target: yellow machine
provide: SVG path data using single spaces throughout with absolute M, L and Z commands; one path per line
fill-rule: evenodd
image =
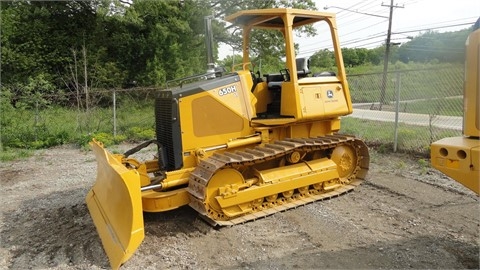
M 480 84 L 479 80 L 480 62 L 480 29 L 476 28 L 469 36 L 466 43 L 465 75 L 464 90 L 464 108 L 463 131 L 464 136 L 458 137 L 445 138 L 431 144 L 431 164 L 437 169 L 462 184 L 476 193 L 480 195 L 480 142 L 479 138 L 480 134 Z
M 111 154 L 96 140 L 90 142 L 98 162 L 98 173 L 96 182 L 86 198 L 87 205 L 113 269 L 117 268 L 133 254 L 144 238 L 143 212 L 159 212 L 171 210 L 188 204 L 213 225 L 232 225 L 260 218 L 277 212 L 341 194 L 353 189 L 367 174 L 369 163 L 368 149 L 363 142 L 351 136 L 339 135 L 340 117 L 352 113 L 352 105 L 340 48 L 334 14 L 296 9 L 264 9 L 242 11 L 229 16 L 226 20 L 243 28 L 243 63 L 240 69 L 216 78 L 199 81 L 158 92 L 155 107 L 157 140 L 146 142 L 122 155 Z M 317 22 L 323 23 L 330 31 L 323 36 L 332 37 L 337 70 L 313 76 L 308 68 L 308 59 L 295 57 L 293 29 Z M 257 28 L 282 32 L 285 40 L 286 67 L 277 74 L 256 75 L 249 70 L 249 37 L 252 30 Z M 155 159 L 141 162 L 128 156 L 151 143 L 158 145 Z

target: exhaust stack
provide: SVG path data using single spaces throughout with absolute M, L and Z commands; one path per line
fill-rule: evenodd
M 206 16 L 204 17 L 205 27 L 205 37 L 206 41 L 207 57 L 207 79 L 212 79 L 216 77 L 215 74 L 215 65 L 213 57 L 213 34 L 211 22 L 213 16 L 209 15 L 211 16 Z

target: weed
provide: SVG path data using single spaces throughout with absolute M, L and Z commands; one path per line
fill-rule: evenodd
M 14 108 L 9 105 L 8 110 L 2 110 L 2 117 L 0 120 L 2 136 L 2 146 L 6 148 L 39 149 L 70 143 L 78 144 L 82 149 L 89 149 L 88 144 L 94 137 L 108 145 L 114 144 L 127 140 L 144 140 L 154 138 L 153 117 L 152 109 L 146 105 L 126 110 L 129 108 L 119 108 L 119 113 L 117 114 L 119 125 L 125 128 L 119 128 L 119 133 L 114 138 L 111 134 L 113 130 L 111 110 L 107 108 L 94 108 L 87 112 L 61 107 L 50 107 L 37 111 L 30 110 L 26 108 Z M 151 102 L 144 102 L 152 107 Z M 5 159 L 10 154 L 4 153 Z
M 4 151 L 0 151 L 0 161 L 4 162 L 27 158 L 33 155 L 33 150 L 29 149 L 18 149 L 7 148 L 2 150 Z
M 149 127 L 144 128 L 140 127 L 133 127 L 129 129 L 128 129 L 126 133 L 126 136 L 131 139 L 140 140 L 149 140 L 155 138 L 155 130 L 152 128 L 147 128 Z
M 406 166 L 405 162 L 403 160 L 399 161 L 396 165 L 397 169 L 400 169 L 401 170 L 405 168 Z
M 419 159 L 417 162 L 421 169 L 421 173 L 422 175 L 427 173 L 430 167 L 430 163 L 427 160 L 423 159 Z
M 345 117 L 341 119 L 341 131 L 345 134 L 352 134 L 357 136 L 361 134 L 360 138 L 366 142 L 369 147 L 374 148 L 380 153 L 391 153 L 393 150 L 393 145 L 394 123 L 352 118 L 353 117 Z M 422 155 L 429 156 L 430 137 L 428 136 L 429 132 L 429 127 L 410 125 L 400 123 L 398 127 L 398 148 L 402 151 L 410 151 Z M 447 130 L 443 130 L 440 134 L 444 137 L 458 136 L 459 131 Z

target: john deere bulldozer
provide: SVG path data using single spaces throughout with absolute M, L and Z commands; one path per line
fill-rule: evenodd
M 431 145 L 431 162 L 434 167 L 468 188 L 480 196 L 480 106 L 480 83 L 479 79 L 480 63 L 480 18 L 475 25 L 474 30 L 467 38 L 465 50 L 465 70 L 464 93 L 464 107 L 463 130 L 463 136 L 446 138 L 440 140 L 435 142 Z
M 199 215 L 214 226 L 235 225 L 350 191 L 365 178 L 369 164 L 368 149 L 362 141 L 352 136 L 340 135 L 340 117 L 352 113 L 352 105 L 339 42 L 334 14 L 296 9 L 263 9 L 242 11 L 226 17 L 227 21 L 243 28 L 243 63 L 229 74 L 220 74 L 211 68 L 205 79 L 186 84 L 182 82 L 177 86 L 158 91 L 155 102 L 156 139 L 144 143 L 122 155 L 109 153 L 96 139 L 90 142 L 98 163 L 97 179 L 85 200 L 112 267 L 117 268 L 129 259 L 144 239 L 143 212 L 163 212 L 187 205 L 198 211 Z M 297 58 L 294 46 L 294 29 L 317 22 L 323 23 L 328 32 L 320 34 L 332 40 L 337 70 L 311 74 L 308 58 Z M 255 28 L 282 32 L 285 43 L 285 68 L 273 74 L 261 75 L 252 71 L 249 56 L 250 34 Z M 140 161 L 129 156 L 151 143 L 157 145 L 154 160 Z

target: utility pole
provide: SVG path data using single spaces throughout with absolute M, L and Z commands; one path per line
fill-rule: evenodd
M 403 8 L 403 6 L 398 6 L 393 4 L 394 0 L 390 0 L 390 5 L 384 5 L 382 2 L 382 6 L 388 7 L 390 8 L 389 17 L 389 22 L 387 36 L 386 42 L 386 46 L 384 58 L 384 62 L 383 75 L 381 89 L 381 93 L 379 109 L 381 112 L 383 104 L 385 104 L 385 95 L 387 82 L 387 78 L 388 66 L 390 50 L 391 42 L 391 32 L 393 13 L 393 8 Z

